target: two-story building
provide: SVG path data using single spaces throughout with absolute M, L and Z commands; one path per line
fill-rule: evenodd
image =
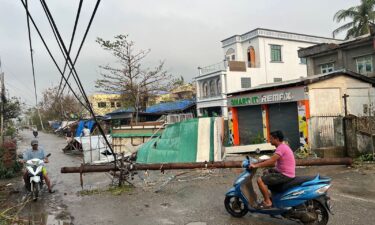
M 374 52 L 374 38 L 375 32 L 372 28 L 370 34 L 365 35 L 339 43 L 326 43 L 313 46 L 299 50 L 299 57 L 306 58 L 307 64 L 307 72 L 308 76 L 319 74 L 323 74 L 338 70 L 345 69 L 370 77 L 375 77 L 374 65 L 375 61 Z
M 89 96 L 89 101 L 92 107 L 94 112 L 96 115 L 100 115 L 102 116 L 115 110 L 119 108 L 121 108 L 122 104 L 121 103 L 121 95 L 119 94 L 98 93 L 97 93 L 94 94 Z
M 199 116 L 206 115 L 210 116 L 215 115 L 221 115 L 228 118 L 227 99 L 227 93 L 237 92 L 246 89 L 262 84 L 284 81 L 299 78 L 307 75 L 306 62 L 305 58 L 301 58 L 297 55 L 299 49 L 322 43 L 340 43 L 341 40 L 287 32 L 258 28 L 241 35 L 235 35 L 221 41 L 224 55 L 224 60 L 219 63 L 204 67 L 199 67 L 199 75 L 195 78 L 197 87 L 197 112 Z

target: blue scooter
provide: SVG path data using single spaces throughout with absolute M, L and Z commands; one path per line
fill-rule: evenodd
M 226 194 L 225 200 L 224 202 L 226 210 L 234 217 L 242 217 L 248 213 L 246 212 L 265 214 L 275 217 L 280 216 L 287 219 L 300 221 L 306 225 L 327 225 L 329 218 L 329 213 L 331 214 L 330 198 L 328 197 L 327 192 L 331 185 L 331 178 L 326 177 L 322 177 L 318 175 L 314 177 L 308 176 L 294 178 L 292 181 L 277 187 L 268 187 L 271 191 L 273 204 L 272 208 L 266 209 L 260 209 L 257 205 L 257 196 L 254 190 L 252 181 L 256 172 L 256 169 L 249 169 L 249 164 L 258 162 L 257 159 L 247 157 L 242 164 L 244 170 L 235 181 L 233 186 Z

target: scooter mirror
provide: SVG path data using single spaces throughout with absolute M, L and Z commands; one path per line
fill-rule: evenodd
M 50 157 L 51 155 L 51 153 L 50 153 L 46 155 L 46 157 Z

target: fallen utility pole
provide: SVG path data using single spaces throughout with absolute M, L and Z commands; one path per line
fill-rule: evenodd
M 128 164 L 131 166 L 130 170 L 158 170 L 165 171 L 163 170 L 185 169 L 189 169 L 206 168 L 210 169 L 217 168 L 242 168 L 242 161 L 224 161 L 222 162 L 207 162 L 185 163 L 168 163 L 146 164 Z M 296 160 L 296 166 L 309 166 L 332 165 L 348 165 L 348 166 L 352 164 L 352 158 L 328 158 L 324 159 L 300 159 Z M 61 173 L 80 173 L 103 172 L 107 172 L 111 171 L 120 170 L 114 166 L 116 165 L 82 165 L 79 167 L 61 167 Z

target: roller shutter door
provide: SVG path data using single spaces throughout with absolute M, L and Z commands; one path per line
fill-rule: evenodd
M 300 144 L 299 137 L 298 112 L 297 107 L 297 102 L 289 102 L 291 103 L 273 104 L 269 104 L 269 121 L 270 131 L 281 130 L 288 141 L 293 151 L 299 148 Z
M 262 118 L 261 107 L 262 106 L 259 105 L 255 106 L 237 107 L 239 132 L 240 140 L 240 144 L 243 145 L 253 144 L 259 142 L 259 139 L 263 137 L 263 125 Z

